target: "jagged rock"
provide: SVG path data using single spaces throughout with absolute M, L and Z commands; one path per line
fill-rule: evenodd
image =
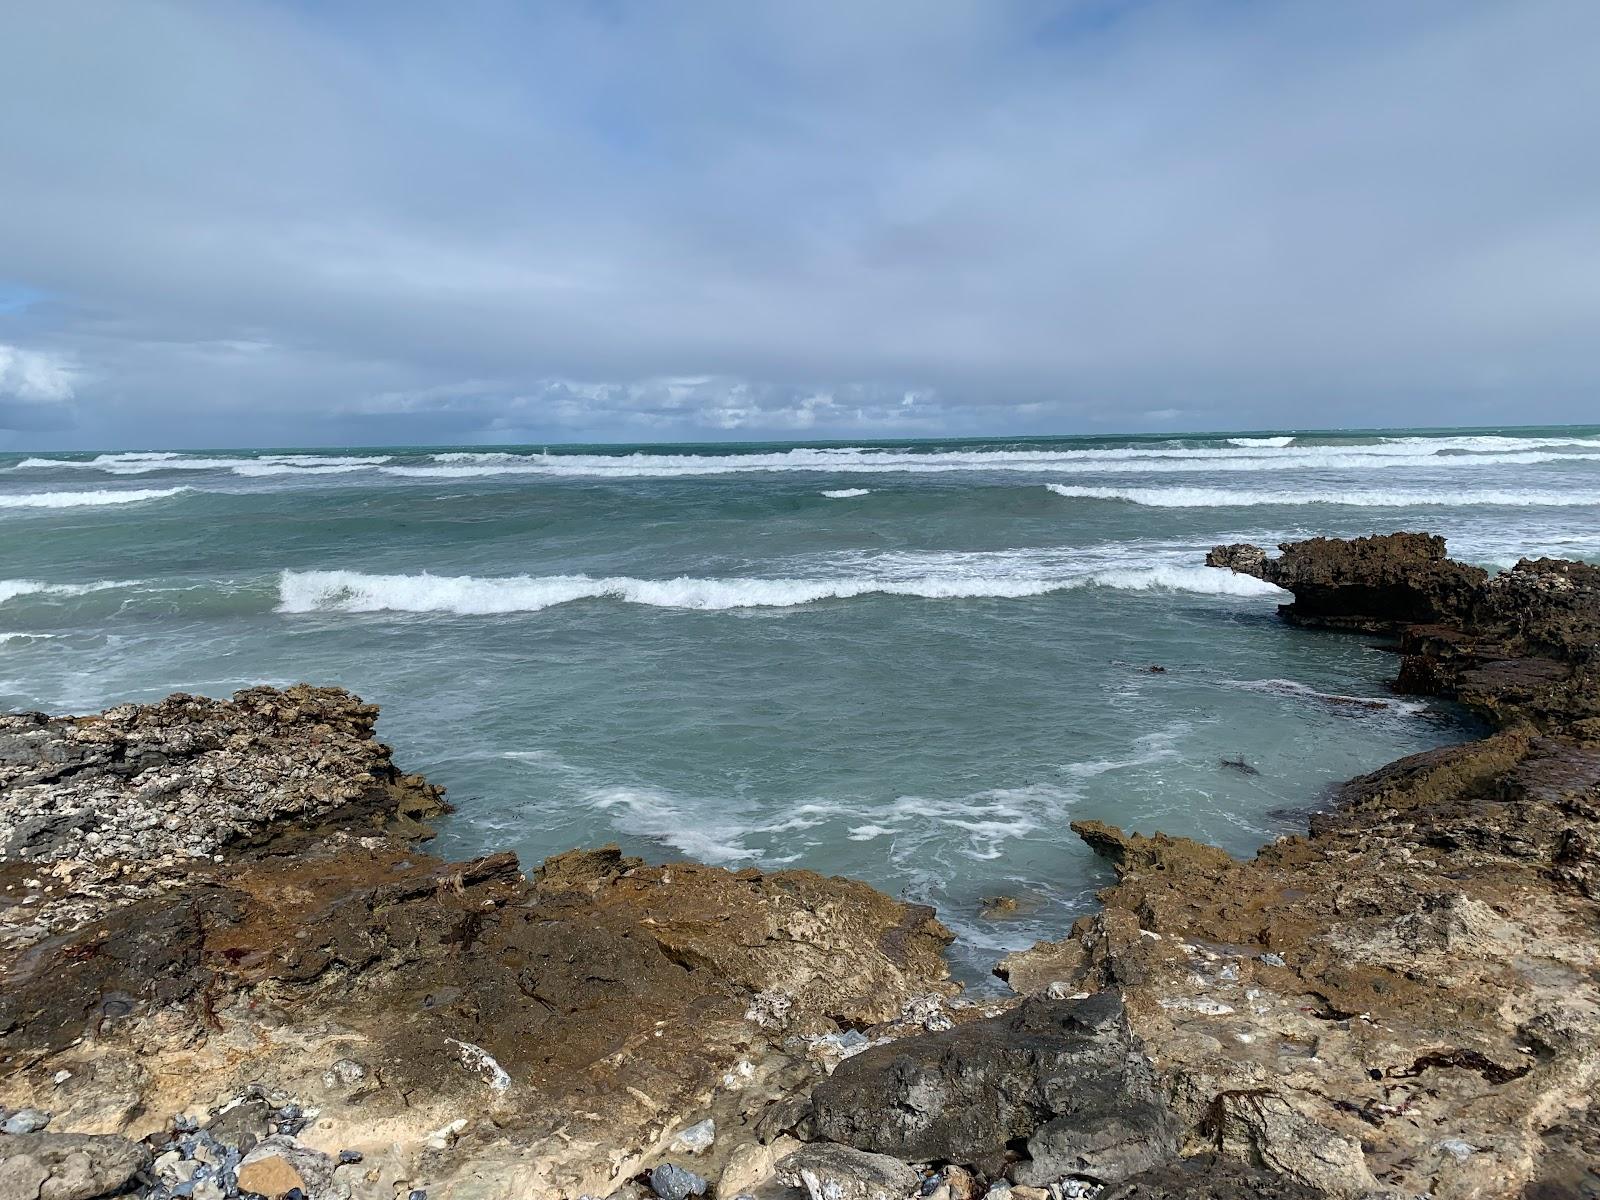
M 90 1200 L 122 1191 L 132 1183 L 136 1174 L 151 1163 L 148 1148 L 119 1136 L 63 1133 L 29 1133 L 0 1136 L 0 1200 Z
M 1257 547 L 1243 544 L 1216 547 L 1206 557 L 1207 566 L 1224 567 L 1259 578 L 1295 593 L 1294 602 L 1279 609 L 1288 618 L 1302 624 L 1325 624 L 1348 628 L 1385 629 L 1400 623 L 1415 624 L 1437 622 L 1460 614 L 1473 592 L 1488 579 L 1485 571 L 1448 560 L 1444 538 L 1418 532 L 1349 539 L 1316 538 L 1280 545 L 1281 556 L 1273 560 Z
M 792 1187 L 805 1187 L 810 1200 L 905 1200 L 914 1194 L 919 1182 L 918 1173 L 905 1163 L 883 1154 L 871 1153 L 841 1145 L 820 1142 L 801 1147 L 783 1161 L 780 1167 L 780 1178 Z
M 1109 861 L 1120 877 L 1128 874 L 1156 870 L 1208 871 L 1230 866 L 1234 861 L 1225 851 L 1185 838 L 1176 838 L 1159 832 L 1152 836 L 1129 833 L 1100 821 L 1083 820 L 1070 822 L 1070 828 L 1098 854 Z
M 1109 1181 L 1159 1161 L 1176 1150 L 1178 1128 L 1156 1095 L 1153 1074 L 1114 994 L 1105 993 L 1080 1001 L 1029 1000 L 1012 1013 L 872 1048 L 846 1061 L 814 1090 L 811 1124 L 819 1137 L 907 1161 L 941 1161 L 972 1165 L 991 1175 L 1001 1171 L 1009 1147 L 1026 1141 L 1031 1156 L 1049 1164 L 1016 1172 L 1021 1182 L 1043 1182 L 1065 1172 L 1054 1165 L 1069 1160 L 1090 1164 L 1084 1172 Z

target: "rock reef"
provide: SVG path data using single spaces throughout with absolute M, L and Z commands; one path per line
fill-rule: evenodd
M 1541 1200 L 1600 1196 L 1600 569 L 1541 559 L 1495 577 L 1448 559 L 1441 538 L 1402 535 L 1215 549 L 1207 559 L 1293 591 L 1287 621 L 1392 637 L 1399 655 L 1398 689 L 1457 700 L 1493 727 L 1488 737 L 1400 761 L 1348 784 L 1304 835 L 1279 839 L 1247 863 L 1189 840 L 1083 822 L 1073 827 L 1118 873 L 1099 913 L 997 967 L 1017 998 L 968 1001 L 949 979 L 935 913 L 816 873 L 647 864 L 612 847 L 559 854 L 526 874 L 509 853 L 449 864 L 418 848 L 446 807 L 439 789 L 399 770 L 374 733 L 376 709 L 335 688 L 248 689 L 227 702 L 183 695 L 87 717 L 0 716 L 0 1200 L 92 1200 L 96 1197 L 540 1197 L 1005 1200 L 1524 1196 Z

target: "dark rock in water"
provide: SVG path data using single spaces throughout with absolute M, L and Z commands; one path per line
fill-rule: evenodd
M 52 1200 L 87 1200 L 124 1191 L 134 1180 L 135 1176 L 149 1165 L 151 1157 L 147 1147 L 118 1136 L 50 1133 L 29 1133 L 0 1136 L 0 1196 L 30 1200 L 40 1196 Z
M 1368 630 L 1387 630 L 1400 623 L 1432 623 L 1460 614 L 1464 598 L 1488 580 L 1486 571 L 1447 559 L 1444 538 L 1415 532 L 1349 539 L 1315 538 L 1280 546 L 1281 556 L 1271 560 L 1262 549 L 1245 543 L 1217 547 L 1208 553 L 1205 564 L 1251 575 L 1295 593 L 1295 602 L 1280 609 L 1283 615 L 1300 623 Z
M 703 1196 L 709 1186 L 705 1179 L 691 1171 L 671 1163 L 662 1163 L 649 1172 L 650 1187 L 661 1200 L 687 1200 L 691 1196 Z
M 1149 836 L 1124 832 L 1119 828 L 1097 820 L 1072 821 L 1069 827 L 1097 854 L 1110 862 L 1120 878 L 1126 874 L 1153 871 L 1180 870 L 1188 872 L 1217 870 L 1230 865 L 1234 862 L 1225 851 L 1193 840 L 1159 833 Z
M 1224 758 L 1219 760 L 1219 768 L 1230 769 L 1247 776 L 1256 776 L 1260 774 L 1259 770 L 1247 762 L 1241 757 L 1233 759 Z
M 814 1090 L 811 1124 L 817 1136 L 907 1161 L 942 1161 L 974 1166 L 987 1174 L 997 1174 L 1005 1164 L 1008 1149 L 1025 1142 L 1032 1160 L 1017 1169 L 1017 1179 L 1046 1181 L 1072 1170 L 1105 1181 L 1117 1180 L 1162 1160 L 1177 1150 L 1178 1126 L 1156 1093 L 1151 1067 L 1129 1027 L 1119 997 L 1109 991 L 1078 1001 L 1028 1000 L 1009 1014 L 872 1048 L 846 1061 Z

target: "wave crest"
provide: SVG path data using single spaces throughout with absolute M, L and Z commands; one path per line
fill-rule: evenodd
M 1558 507 L 1600 506 L 1600 493 L 1575 491 L 1431 490 L 1426 492 L 1370 491 L 1287 492 L 1184 487 L 1158 488 L 1125 488 L 1051 484 L 1044 485 L 1049 491 L 1067 498 L 1124 501 L 1145 506 L 1181 508 L 1322 505 L 1365 507 L 1471 507 L 1475 506 Z
M 280 577 L 278 611 L 287 613 L 380 611 L 485 615 L 535 611 L 583 599 L 606 599 L 654 607 L 704 610 L 801 606 L 824 600 L 876 595 L 939 599 L 1023 598 L 1090 586 L 1135 591 L 1168 590 L 1235 596 L 1281 595 L 1279 589 L 1254 578 L 1204 566 L 1161 566 L 1144 569 L 1110 569 L 1056 577 L 1024 577 L 1002 574 L 930 574 L 910 577 L 850 576 L 835 578 L 711 578 L 683 576 L 667 579 L 578 575 L 497 577 L 365 574 L 351 571 L 284 571 Z
M 59 508 L 126 504 L 168 498 L 191 489 L 184 487 L 165 489 L 62 491 L 0 495 L 0 508 Z

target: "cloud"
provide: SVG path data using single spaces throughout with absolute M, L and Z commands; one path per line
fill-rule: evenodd
M 1232 426 L 1585 419 L 1600 379 L 1600 77 L 1589 64 L 1600 8 L 1583 0 L 1241 5 L 1216 0 L 940 0 L 930 3 L 527 6 L 476 0 L 446 24 L 431 5 L 339 6 L 94 0 L 80 5 L 9 6 L 0 18 L 0 143 L 7 147 L 0 258 L 19 285 L 50 299 L 0 313 L 0 337 L 84 364 L 76 395 L 82 439 L 301 442 L 375 438 L 748 436 L 1109 429 L 1134 420 Z
M 75 371 L 70 363 L 59 356 L 0 343 L 0 430 L 53 430 L 71 427 L 72 421 L 69 407 L 74 395 Z

